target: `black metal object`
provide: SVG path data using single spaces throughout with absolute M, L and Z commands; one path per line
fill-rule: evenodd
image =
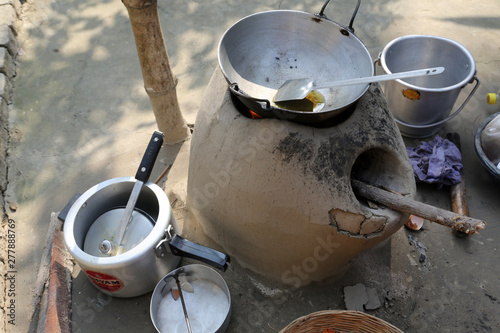
M 348 27 L 348 30 L 353 33 L 354 33 L 354 31 L 353 24 L 358 11 L 361 3 L 361 0 L 358 0 L 357 5 L 354 11 Z M 327 0 L 320 11 L 318 15 L 319 16 L 323 18 L 327 18 L 327 17 L 324 13 L 324 11 L 329 3 L 330 1 L 331 0 Z
M 228 268 L 230 257 L 223 253 L 207 247 L 187 240 L 178 235 L 174 235 L 174 237 L 170 240 L 169 245 L 171 251 L 173 255 L 186 257 L 198 260 L 208 264 L 224 272 Z
M 139 167 L 135 176 L 136 179 L 143 182 L 147 182 L 149 178 L 153 168 L 155 162 L 160 150 L 163 143 L 163 132 L 155 131 L 152 136 L 145 152 L 142 159 Z
M 254 117 L 251 112 L 261 118 L 272 118 L 289 121 L 308 126 L 318 128 L 326 128 L 339 125 L 350 117 L 356 109 L 357 103 L 355 103 L 341 112 L 334 116 L 330 115 L 326 116 L 322 120 L 312 119 L 310 123 L 306 122 L 301 118 L 297 118 L 297 115 L 286 110 L 281 110 L 276 108 L 262 109 L 258 107 L 253 108 L 249 107 L 252 100 L 255 100 L 255 105 L 261 105 L 257 100 L 250 97 L 248 99 L 243 99 L 238 97 L 239 94 L 237 84 L 233 84 L 229 86 L 231 100 L 236 110 L 245 117 L 258 120 L 259 118 Z M 265 100 L 261 100 L 264 104 L 269 101 Z
M 57 218 L 63 222 L 65 221 L 68 213 L 71 208 L 76 201 L 82 194 L 80 193 L 76 193 L 70 200 L 59 214 Z

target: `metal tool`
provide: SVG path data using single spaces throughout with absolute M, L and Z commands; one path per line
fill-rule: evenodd
M 175 332 L 218 333 L 224 333 L 229 325 L 231 314 L 231 296 L 226 283 L 220 274 L 208 266 L 199 264 L 192 264 L 175 269 L 159 281 L 151 296 L 150 313 L 153 324 L 157 331 L 161 333 Z M 189 322 L 189 329 L 185 329 Z
M 187 311 L 183 295 L 182 290 L 181 283 L 180 283 L 178 275 L 174 275 L 174 278 L 176 282 L 180 297 L 183 309 L 185 319 L 187 327 L 189 333 L 193 333 L 192 332 Z
M 152 136 L 135 177 L 136 181 L 134 185 L 123 214 L 121 218 L 119 226 L 116 233 L 114 242 L 110 240 L 103 240 L 99 245 L 100 252 L 104 254 L 115 255 L 120 254 L 123 250 L 122 241 L 125 233 L 132 219 L 132 215 L 138 198 L 144 183 L 148 181 L 150 175 L 154 164 L 163 143 L 163 132 L 155 131 Z
M 191 283 L 190 282 L 194 281 L 197 279 L 191 276 L 189 278 L 185 273 L 181 273 L 177 275 L 177 276 L 180 283 L 180 288 L 185 291 L 189 293 L 194 293 L 194 289 Z M 172 287 L 171 294 L 172 292 L 172 297 L 177 301 L 180 296 L 180 290 L 178 284 L 177 287 Z
M 307 78 L 295 79 L 287 80 L 278 90 L 274 98 L 274 102 L 280 102 L 294 100 L 302 100 L 313 90 L 325 88 L 332 88 L 336 87 L 377 82 L 407 78 L 435 75 L 443 72 L 445 67 L 434 67 L 423 69 L 389 74 L 350 79 L 336 81 L 318 84 L 315 83 L 313 79 Z

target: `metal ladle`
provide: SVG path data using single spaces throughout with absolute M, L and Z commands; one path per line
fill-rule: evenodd
M 366 77 L 343 80 L 319 84 L 316 84 L 313 79 L 308 78 L 294 79 L 288 80 L 280 87 L 275 95 L 274 100 L 275 103 L 296 100 L 302 100 L 313 90 L 317 89 L 328 88 L 351 85 L 362 84 L 407 78 L 435 75 L 441 73 L 445 70 L 444 67 L 436 67 L 430 68 L 389 74 Z
M 185 319 L 187 327 L 189 333 L 193 333 L 192 332 L 188 315 L 184 299 L 182 291 L 182 287 L 180 281 L 179 282 L 179 277 L 178 275 L 174 275 L 174 279 L 175 279 L 180 297 L 184 314 Z
M 163 132 L 155 131 L 152 136 L 141 161 L 141 163 L 135 177 L 136 179 L 119 224 L 113 242 L 109 239 L 104 239 L 100 242 L 98 247 L 101 254 L 112 256 L 120 254 L 124 251 L 124 245 L 122 244 L 125 234 L 131 223 L 134 210 L 143 185 L 148 181 L 150 175 L 159 152 L 163 143 Z

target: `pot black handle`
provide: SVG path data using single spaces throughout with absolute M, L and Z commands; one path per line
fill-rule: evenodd
M 57 218 L 63 222 L 65 222 L 67 215 L 75 202 L 82 194 L 80 193 L 76 193 L 70 200 L 66 205 L 60 212 Z
M 193 242 L 187 240 L 176 234 L 169 242 L 169 246 L 172 253 L 177 256 L 183 256 L 198 260 L 210 265 L 224 272 L 228 268 L 230 257 L 223 253 L 215 250 Z
M 359 9 L 361 2 L 361 0 L 358 0 L 358 2 L 354 12 L 351 19 L 348 29 L 353 33 L 354 33 L 353 23 Z M 323 6 L 318 16 L 322 17 L 327 18 L 325 14 L 324 15 L 324 10 L 325 10 L 330 1 L 331 0 L 327 0 Z
M 163 143 L 163 139 L 164 133 L 157 131 L 155 131 L 152 136 L 146 150 L 139 167 L 135 176 L 138 181 L 142 181 L 143 183 L 147 182 L 149 178 L 153 168 L 155 162 Z
M 241 90 L 239 88 L 236 82 L 229 85 L 229 87 L 230 91 L 237 96 L 241 98 L 246 100 L 250 105 L 254 105 L 255 106 L 250 108 L 254 111 L 261 109 L 268 111 L 272 111 L 272 107 L 270 101 L 266 99 L 260 99 L 252 97 L 248 95 Z

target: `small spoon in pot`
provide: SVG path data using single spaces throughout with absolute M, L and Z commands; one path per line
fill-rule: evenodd
M 362 84 L 407 78 L 435 75 L 443 72 L 445 67 L 433 67 L 435 68 L 430 68 L 403 72 L 359 78 L 349 79 L 325 83 L 317 84 L 312 79 L 306 78 L 288 80 L 280 87 L 275 95 L 274 100 L 275 103 L 294 100 L 302 100 L 313 90 L 317 89 L 328 88 L 351 85 Z

